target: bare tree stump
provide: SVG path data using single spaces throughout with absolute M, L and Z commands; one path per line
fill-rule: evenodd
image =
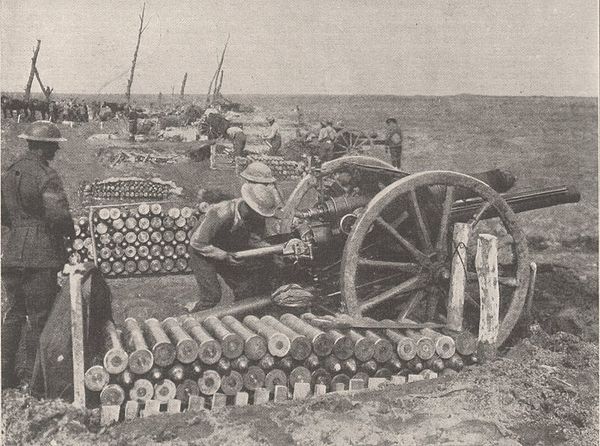
M 478 236 L 477 249 L 477 253 L 475 262 L 478 275 L 480 294 L 480 319 L 478 343 L 478 354 L 479 358 L 482 363 L 492 360 L 496 357 L 497 351 L 497 340 L 499 328 L 499 291 L 498 276 L 497 253 L 497 237 L 486 234 L 482 234 Z

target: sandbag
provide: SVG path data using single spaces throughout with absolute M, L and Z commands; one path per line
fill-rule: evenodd
M 69 282 L 67 281 L 58 294 L 47 322 L 41 334 L 31 382 L 31 391 L 34 396 L 46 398 L 60 398 L 72 401 L 73 397 L 73 371 L 72 360 L 70 303 L 71 299 Z M 100 357 L 103 349 L 103 335 L 102 328 L 107 320 L 112 320 L 111 293 L 106 281 L 92 262 L 85 263 L 84 279 L 82 285 L 82 297 L 85 355 L 85 364 L 86 368 L 90 366 L 95 357 Z

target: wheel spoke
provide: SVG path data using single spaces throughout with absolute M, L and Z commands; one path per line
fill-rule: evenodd
M 432 246 L 429 231 L 425 222 L 424 216 L 418 203 L 418 198 L 415 190 L 413 188 L 410 193 L 411 200 L 418 226 L 421 240 L 425 246 L 425 248 L 429 253 L 432 249 Z
M 377 217 L 376 222 L 381 226 L 391 235 L 408 251 L 412 254 L 419 263 L 424 264 L 429 264 L 429 258 L 422 252 L 406 239 L 394 228 L 381 217 Z
M 475 227 L 479 222 L 485 213 L 486 212 L 491 208 L 492 204 L 489 202 L 485 202 L 478 210 L 473 216 L 469 223 L 471 225 L 471 229 L 474 229 Z
M 442 213 L 440 221 L 440 226 L 436 248 L 439 251 L 445 250 L 447 247 L 447 240 L 448 226 L 452 205 L 454 202 L 454 186 L 449 185 L 446 189 L 446 194 L 445 199 L 443 205 Z
M 397 319 L 399 321 L 401 321 L 407 317 L 416 307 L 425 294 L 425 290 L 417 290 L 409 300 L 403 307 Z
M 415 276 L 377 295 L 366 300 L 360 304 L 360 308 L 363 312 L 391 298 L 423 287 L 426 283 L 424 277 L 420 276 Z
M 375 260 L 363 258 L 359 258 L 358 263 L 359 266 L 364 267 L 380 269 L 392 269 L 409 273 L 417 274 L 421 269 L 419 264 L 412 263 L 389 261 Z

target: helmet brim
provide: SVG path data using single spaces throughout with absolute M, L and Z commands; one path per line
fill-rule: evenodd
M 258 177 L 246 174 L 246 173 L 242 172 L 239 176 L 246 180 L 254 183 L 267 184 L 272 184 L 276 182 L 276 179 L 273 177 Z
M 264 204 L 260 203 L 260 199 L 257 186 L 262 187 L 255 184 L 245 183 L 241 189 L 241 196 L 245 203 L 255 212 L 264 217 L 272 217 L 275 215 L 277 208 L 278 200 L 273 189 L 263 186 L 261 192 L 265 194 L 265 198 L 269 199 L 268 194 L 272 200 L 272 206 L 267 208 Z
M 62 137 L 58 138 L 37 137 L 26 135 L 28 134 L 21 134 L 17 137 L 23 139 L 30 141 L 47 142 L 63 142 L 67 141 L 67 139 Z

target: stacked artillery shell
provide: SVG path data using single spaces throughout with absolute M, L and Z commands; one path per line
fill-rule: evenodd
M 73 260 L 73 263 L 78 263 L 91 262 L 94 260 L 93 243 L 91 236 L 89 224 L 89 219 L 86 217 L 82 217 L 74 220 L 75 237 L 66 239 L 66 248 L 69 259 Z
M 83 184 L 81 190 L 84 196 L 97 199 L 147 199 L 164 200 L 169 199 L 174 189 L 172 184 L 165 182 L 161 182 L 150 179 L 133 179 L 121 178 L 123 179 L 106 180 Z
M 304 163 L 291 160 L 286 160 L 282 157 L 277 156 L 259 155 L 250 155 L 248 158 L 249 161 L 259 161 L 265 163 L 270 167 L 273 174 L 278 180 L 295 179 L 301 178 L 304 172 L 306 167 Z
M 347 389 L 351 379 L 390 378 L 394 375 L 422 374 L 429 376 L 454 374 L 477 359 L 471 355 L 463 356 L 456 350 L 452 339 L 433 329 L 352 328 L 328 329 L 318 328 L 320 319 L 333 321 L 337 319 L 304 314 L 301 318 L 285 313 L 279 319 L 269 315 L 259 318 L 250 314 L 241 319 L 230 316 L 219 318 L 212 316 L 199 321 L 190 316 L 178 319 L 170 317 L 161 322 L 153 318 L 142 321 L 128 317 L 120 330 L 111 321 L 104 326 L 105 354 L 101 364 L 93 363 L 85 373 L 85 384 L 89 391 L 98 393 L 101 405 L 121 405 L 128 399 L 143 403 L 151 399 L 164 403 L 175 398 L 186 405 L 192 396 L 201 396 L 209 400 L 212 395 L 220 394 L 231 401 L 238 392 L 252 393 L 262 388 L 274 393 L 276 386 L 287 386 L 291 392 L 297 383 L 320 384 L 330 391 L 342 385 Z M 345 322 L 352 322 L 352 318 L 344 317 Z
M 188 207 L 163 206 L 159 203 L 143 203 L 138 205 L 127 205 L 99 208 L 93 208 L 91 224 L 96 258 L 99 269 L 107 277 L 118 277 L 159 274 L 168 274 L 189 272 L 189 238 L 193 229 L 197 224 L 200 212 Z M 85 234 L 80 230 L 81 234 L 73 242 L 73 250 L 80 256 L 92 257 L 92 239 L 89 235 L 82 239 Z

